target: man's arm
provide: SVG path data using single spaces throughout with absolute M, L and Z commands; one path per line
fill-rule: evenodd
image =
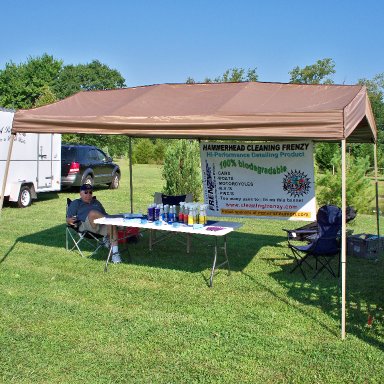
M 67 224 L 72 225 L 76 225 L 74 224 L 78 221 L 77 216 L 77 211 L 78 205 L 76 200 L 75 200 L 70 203 L 70 204 L 67 211 L 66 220 Z

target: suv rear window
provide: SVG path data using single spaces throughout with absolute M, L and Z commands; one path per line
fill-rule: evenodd
M 66 147 L 62 146 L 61 158 L 63 162 L 70 162 L 79 161 L 77 154 L 77 148 L 75 147 Z

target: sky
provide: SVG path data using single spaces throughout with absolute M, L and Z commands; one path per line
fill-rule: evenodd
M 336 73 L 332 78 L 336 84 L 354 84 L 361 78 L 371 79 L 376 75 L 384 72 L 384 0 L 337 0 L 307 1 L 209 0 L 5 0 L 0 0 L 0 24 L 2 39 L 0 47 L 0 71 L 9 62 L 19 64 L 45 53 L 63 61 L 64 65 L 75 64 L 84 64 L 97 60 L 120 72 L 129 87 L 165 83 L 183 83 L 190 77 L 197 81 L 220 76 L 229 68 L 256 69 L 259 81 L 270 82 L 290 82 L 289 72 L 296 66 L 302 68 L 324 58 L 334 59 Z

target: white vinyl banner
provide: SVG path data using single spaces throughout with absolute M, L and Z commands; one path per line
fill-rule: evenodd
M 316 214 L 314 175 L 313 144 L 310 140 L 301 142 L 235 143 L 218 143 L 204 142 L 200 143 L 200 149 L 204 196 L 204 200 L 208 207 L 208 215 L 240 217 L 256 217 L 314 221 Z

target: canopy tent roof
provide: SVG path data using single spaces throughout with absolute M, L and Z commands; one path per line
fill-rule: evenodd
M 256 139 L 265 140 L 288 139 L 339 140 L 347 138 L 352 142 L 369 142 L 376 141 L 376 128 L 365 86 L 357 85 L 317 85 L 250 82 L 237 83 L 183 84 L 165 84 L 101 91 L 80 92 L 56 103 L 30 110 L 20 110 L 15 114 L 12 132 L 122 134 L 134 137 L 154 137 L 215 139 Z

